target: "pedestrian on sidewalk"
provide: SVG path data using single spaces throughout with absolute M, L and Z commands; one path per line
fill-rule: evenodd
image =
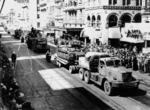
M 16 63 L 17 56 L 14 50 L 11 56 L 11 59 L 14 69 L 16 65 Z
M 49 63 L 51 60 L 51 53 L 49 48 L 46 53 L 46 59 Z

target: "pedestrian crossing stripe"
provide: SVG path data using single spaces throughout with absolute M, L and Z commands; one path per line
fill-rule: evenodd
M 76 87 L 72 85 L 74 84 L 72 84 L 59 74 L 57 71 L 61 71 L 56 68 L 54 69 L 50 69 L 42 70 L 38 71 L 39 73 L 49 86 L 54 90 L 60 90 L 65 89 L 74 88 Z

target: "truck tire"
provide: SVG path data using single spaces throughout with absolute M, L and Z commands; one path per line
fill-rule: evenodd
M 58 67 L 61 68 L 62 66 L 60 62 L 58 62 Z
M 79 70 L 79 76 L 81 80 L 84 80 L 84 70 L 85 69 L 81 68 Z
M 109 84 L 108 80 L 105 80 L 104 85 L 103 84 L 105 94 L 111 96 L 112 94 L 112 87 L 110 83 Z
M 69 71 L 71 74 L 75 71 L 75 67 L 73 66 L 69 66 Z
M 87 84 L 88 83 L 90 82 L 91 74 L 88 70 L 84 72 L 84 80 Z

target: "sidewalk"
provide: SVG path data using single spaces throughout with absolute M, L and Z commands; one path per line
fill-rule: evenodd
M 7 110 L 7 109 L 3 103 L 1 91 L 1 87 L 0 90 L 0 110 Z M 0 65 L 0 79 L 2 79 L 1 76 L 2 69 Z M 1 52 L 1 47 L 0 50 Z M 1 44 L 0 43 L 0 45 L 1 45 Z M 0 80 L 0 82 L 1 82 L 1 81 Z
M 141 83 L 145 85 L 150 87 L 150 78 L 149 73 L 142 73 L 138 71 L 133 71 L 133 76 L 134 76 L 138 79 L 139 79 Z

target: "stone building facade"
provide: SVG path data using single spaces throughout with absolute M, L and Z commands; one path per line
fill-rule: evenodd
M 109 30 L 112 28 L 120 28 L 125 26 L 125 23 L 134 22 L 141 22 L 141 12 L 143 1 L 141 0 L 85 0 L 85 21 L 86 27 L 93 27 L 94 29 L 98 29 L 102 32 L 99 36 L 104 43 L 107 43 L 109 38 Z M 112 38 L 109 39 L 113 39 L 113 36 Z
M 63 6 L 64 14 L 64 20 L 63 22 L 64 26 L 67 30 L 67 32 L 73 36 L 77 35 L 79 36 L 81 31 L 84 27 L 84 12 L 85 14 L 84 9 L 85 11 L 84 2 L 86 0 L 64 0 L 64 8 Z

